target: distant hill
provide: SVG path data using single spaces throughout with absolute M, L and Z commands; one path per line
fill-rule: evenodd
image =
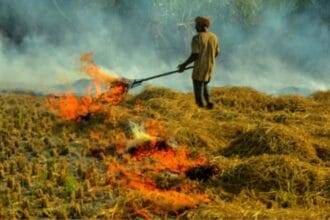
M 82 94 L 85 92 L 89 85 L 91 85 L 92 81 L 88 79 L 79 79 L 69 84 L 63 85 L 58 85 L 52 88 L 56 91 L 66 91 L 71 90 L 69 91 L 74 91 L 78 94 Z M 278 89 L 271 93 L 278 95 L 300 95 L 307 96 L 311 95 L 311 94 L 316 91 L 307 88 L 301 87 L 296 87 L 292 86 L 290 87 L 286 87 L 279 89 Z
M 306 88 L 298 87 L 287 87 L 280 89 L 276 90 L 275 94 L 282 95 L 302 95 L 307 96 L 311 95 L 311 94 L 316 91 L 314 91 L 310 89 Z
M 80 79 L 68 84 L 60 84 L 53 87 L 52 86 L 52 90 L 60 92 L 67 91 L 73 91 L 77 94 L 82 94 L 87 91 L 85 90 L 91 85 L 92 81 L 93 80 L 87 79 Z
M 54 93 L 68 92 L 67 91 L 73 92 L 78 95 L 81 95 L 86 94 L 87 89 L 91 86 L 93 87 L 93 83 L 92 80 L 88 79 L 80 79 L 71 83 L 63 84 L 58 84 L 53 86 L 49 86 L 46 88 L 40 88 L 36 86 L 26 85 L 19 85 L 21 84 L 15 85 L 12 84 L 0 86 L 0 93 L 19 93 L 23 94 L 24 93 L 28 94 L 28 93 L 36 95 L 44 95 Z M 102 89 L 105 89 L 103 85 L 103 87 L 101 86 Z
M 16 86 L 12 85 L 2 86 L 3 88 L 2 90 L 0 85 L 0 92 L 15 92 L 22 93 L 26 92 L 33 93 L 37 95 L 48 94 L 48 93 L 57 92 L 62 92 L 71 91 L 78 95 L 82 95 L 86 93 L 87 87 L 88 89 L 91 84 L 93 88 L 93 82 L 89 79 L 84 78 L 65 84 L 60 84 L 53 86 L 51 86 L 46 89 L 34 90 L 28 88 L 32 87 L 26 85 Z M 290 87 L 286 87 L 278 89 L 272 92 L 268 92 L 271 94 L 280 95 L 296 95 L 309 96 L 315 92 L 314 90 L 302 87 L 298 87 L 292 86 Z M 102 89 L 106 89 L 103 85 Z

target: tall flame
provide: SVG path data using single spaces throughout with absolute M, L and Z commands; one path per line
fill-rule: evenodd
M 104 110 L 105 105 L 118 105 L 123 99 L 128 90 L 127 85 L 124 81 L 114 74 L 109 74 L 101 68 L 97 66 L 93 59 L 93 53 L 87 53 L 82 55 L 80 59 L 82 66 L 82 71 L 86 73 L 92 80 L 92 84 L 86 88 L 86 95 L 80 97 L 76 96 L 73 92 L 68 92 L 58 97 L 49 97 L 47 101 L 47 105 L 49 109 L 60 117 L 66 120 L 80 120 L 81 118 L 90 114 Z M 106 87 L 109 88 L 105 91 L 102 91 L 102 87 Z M 93 86 L 95 90 L 95 94 L 91 91 Z
M 117 81 L 119 77 L 114 74 L 109 75 L 109 74 L 100 67 L 96 65 L 95 61 L 93 59 L 93 53 L 89 52 L 82 55 L 80 59 L 82 66 L 82 71 L 86 73 L 88 75 L 94 80 L 100 83 L 105 83 L 103 84 L 111 83 Z

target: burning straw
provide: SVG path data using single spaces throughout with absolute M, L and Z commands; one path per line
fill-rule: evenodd
M 188 180 L 190 171 L 208 165 L 206 157 L 202 155 L 192 156 L 187 147 L 177 147 L 168 143 L 167 138 L 164 134 L 162 126 L 156 121 L 146 120 L 145 125 L 146 131 L 136 124 L 130 123 L 131 127 L 132 139 L 127 140 L 125 135 L 123 141 L 118 145 L 117 154 L 122 155 L 118 159 L 111 162 L 108 166 L 108 184 L 112 186 L 119 187 L 121 191 L 134 195 L 142 202 L 140 207 L 135 208 L 134 212 L 145 218 L 148 217 L 148 211 L 155 214 L 166 214 L 170 212 L 176 213 L 186 209 L 197 207 L 200 203 L 209 203 L 211 199 L 198 188 L 198 181 Z M 92 54 L 88 53 L 81 56 L 82 71 L 92 78 L 93 84 L 95 89 L 94 95 L 89 87 L 86 95 L 80 97 L 76 96 L 73 92 L 69 92 L 60 96 L 48 98 L 48 106 L 55 114 L 64 119 L 69 120 L 78 121 L 94 113 L 107 110 L 109 105 L 118 105 L 123 99 L 128 89 L 128 84 L 122 79 L 114 75 L 109 74 L 96 65 L 92 58 Z M 108 89 L 103 92 L 101 87 L 106 85 Z M 92 131 L 92 137 L 98 138 Z M 124 142 L 124 149 L 121 147 Z
M 128 90 L 128 85 L 124 80 L 113 74 L 109 74 L 100 68 L 93 60 L 93 53 L 87 53 L 82 55 L 80 60 L 81 62 L 81 70 L 89 76 L 92 80 L 92 84 L 86 88 L 86 94 L 80 97 L 70 91 L 64 93 L 58 96 L 52 96 L 47 99 L 47 107 L 54 113 L 58 116 L 66 120 L 78 121 L 87 116 L 96 112 L 103 110 L 105 105 L 118 105 L 123 99 Z M 107 91 L 102 91 L 102 87 L 107 87 Z M 92 88 L 94 88 L 94 92 L 93 93 Z
M 200 155 L 194 158 L 192 158 L 187 148 L 183 147 L 173 147 L 164 140 L 147 133 L 140 127 L 133 123 L 132 130 L 134 139 L 126 142 L 128 144 L 128 148 L 121 161 L 113 161 L 108 165 L 109 177 L 109 184 L 117 186 L 128 193 L 133 193 L 147 205 L 151 212 L 161 214 L 172 212 L 176 212 L 184 209 L 197 207 L 200 203 L 207 203 L 211 201 L 206 194 L 201 193 L 196 184 L 191 181 L 189 182 L 185 181 L 186 172 L 197 167 L 204 166 L 207 162 L 206 158 Z M 173 183 L 171 183 L 163 185 L 167 180 Z

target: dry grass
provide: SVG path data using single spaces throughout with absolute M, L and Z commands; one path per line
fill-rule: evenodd
M 327 174 L 329 174 L 329 168 L 324 168 L 316 167 L 308 163 L 300 161 L 293 157 L 289 156 L 279 156 L 263 155 L 265 156 L 252 157 L 224 171 L 218 178 L 220 182 L 219 184 L 227 189 L 227 191 L 231 191 L 238 194 L 243 189 L 250 189 L 262 192 L 276 192 L 281 191 L 291 193 L 297 196 L 304 195 L 309 193 L 313 194 L 322 193 L 326 186 Z M 300 203 L 306 198 L 302 197 Z
M 212 96 L 216 106 L 212 111 L 196 108 L 192 95 L 159 88 L 149 87 L 136 96 L 130 96 L 119 106 L 105 106 L 102 112 L 98 112 L 79 122 L 65 121 L 50 113 L 44 104 L 46 98 L 25 94 L 0 94 L 0 218 L 82 218 L 139 218 L 173 217 L 199 219 L 204 218 L 209 219 L 237 217 L 306 218 L 329 218 L 330 188 L 330 133 L 329 92 L 318 92 L 309 97 L 284 96 L 278 97 L 269 96 L 249 88 L 230 87 L 213 89 Z M 192 155 L 205 154 L 214 169 L 208 178 L 189 178 L 191 174 L 181 175 L 172 179 L 171 174 L 162 174 L 155 177 L 158 188 L 172 188 L 178 181 L 196 185 L 198 191 L 209 198 L 211 202 L 194 207 L 184 204 L 178 209 L 174 207 L 167 209 L 165 197 L 158 198 L 151 194 L 141 196 L 141 191 L 131 190 L 124 190 L 122 185 L 109 185 L 108 164 L 114 161 L 122 161 L 123 155 L 118 153 L 118 149 L 123 145 L 123 137 L 130 138 L 129 121 L 144 125 L 146 129 L 154 127 L 155 120 L 159 125 L 155 135 L 180 145 L 186 145 Z M 153 210 L 156 203 L 158 210 Z
M 294 156 L 306 161 L 315 162 L 319 161 L 315 150 L 310 142 L 307 134 L 299 134 L 300 131 L 293 128 L 287 128 L 287 126 L 281 125 L 273 125 L 271 124 L 267 126 L 260 125 L 238 136 L 223 150 L 223 154 L 226 156 L 238 155 L 242 157 L 248 157 L 265 154 L 270 154 L 289 155 Z

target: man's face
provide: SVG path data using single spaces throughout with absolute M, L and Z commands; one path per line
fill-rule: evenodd
M 202 30 L 202 26 L 201 25 L 196 23 L 195 26 L 195 28 L 197 32 L 201 32 Z
M 196 22 L 195 27 L 196 31 L 199 32 L 203 32 L 207 31 L 208 27 L 204 26 L 205 25 L 197 24 Z

